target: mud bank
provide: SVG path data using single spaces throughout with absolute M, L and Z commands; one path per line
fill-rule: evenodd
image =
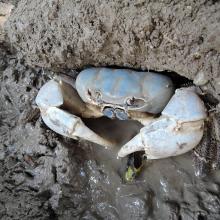
M 114 66 L 127 67 L 144 70 L 148 69 L 160 71 L 166 70 L 175 72 L 190 79 L 194 79 L 199 84 L 204 84 L 208 83 L 204 89 L 211 90 L 212 94 L 219 97 L 220 89 L 220 75 L 219 71 L 220 65 L 220 27 L 219 23 L 220 17 L 220 2 L 201 0 L 196 2 L 192 0 L 186 1 L 156 1 L 152 2 L 148 1 L 101 1 L 97 0 L 87 1 L 75 1 L 67 0 L 63 1 L 55 0 L 50 1 L 38 0 L 22 0 L 10 19 L 7 26 L 8 34 L 11 41 L 17 49 L 25 58 L 28 64 L 51 68 L 58 71 L 68 68 L 79 69 L 86 67 L 87 65 L 102 66 Z

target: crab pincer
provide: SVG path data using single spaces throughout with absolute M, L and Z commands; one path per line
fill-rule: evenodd
M 86 126 L 81 119 L 81 118 L 73 114 L 72 114 L 61 108 L 65 106 L 71 105 L 71 101 L 69 101 L 68 92 L 63 93 L 62 89 L 62 85 L 54 80 L 51 80 L 44 85 L 39 92 L 36 98 L 36 102 L 40 109 L 42 118 L 46 125 L 51 129 L 57 133 L 62 135 L 68 137 L 75 139 L 80 138 L 88 140 L 96 143 L 106 147 L 112 146 L 112 143 L 98 135 Z M 74 104 L 75 113 L 77 113 L 85 111 L 86 107 L 82 101 L 77 96 L 71 88 L 69 88 L 69 93 L 73 95 L 70 97 L 72 97 Z M 68 86 L 69 85 L 65 85 L 67 90 Z
M 194 148 L 201 140 L 203 135 L 204 125 L 204 121 L 207 116 L 205 107 L 202 101 L 196 93 L 193 88 L 182 88 L 176 90 L 175 93 L 166 106 L 162 112 L 160 117 L 154 120 L 153 120 L 140 130 L 140 133 L 123 146 L 118 153 L 118 157 L 123 157 L 134 152 L 139 151 L 144 151 L 148 159 L 157 159 L 180 155 Z

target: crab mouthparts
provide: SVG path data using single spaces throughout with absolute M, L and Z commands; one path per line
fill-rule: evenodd
M 103 110 L 103 115 L 111 119 L 115 119 L 116 118 L 120 120 L 128 120 L 129 118 L 127 113 L 122 109 L 110 107 L 105 107 Z

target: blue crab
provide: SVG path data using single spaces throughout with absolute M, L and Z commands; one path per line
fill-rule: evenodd
M 138 134 L 127 143 L 121 147 L 118 153 L 118 157 L 123 157 L 137 151 L 144 151 L 148 159 L 156 159 L 179 155 L 184 153 L 195 147 L 202 139 L 204 127 L 204 121 L 207 116 L 204 104 L 197 94 L 195 88 L 180 88 L 175 90 L 172 82 L 170 78 L 161 74 L 150 72 L 138 72 L 126 69 L 94 68 L 88 68 L 79 73 L 75 81 L 65 78 L 61 78 L 47 82 L 40 90 L 36 98 L 36 102 L 40 109 L 43 120 L 47 126 L 59 134 L 72 138 L 82 138 L 106 147 L 113 147 L 115 143 L 100 136 L 86 126 L 80 118 L 96 118 L 104 116 L 111 118 L 117 118 L 121 120 L 136 120 L 143 124 L 143 127 Z

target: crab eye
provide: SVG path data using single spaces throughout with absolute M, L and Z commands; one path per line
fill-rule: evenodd
M 91 98 L 92 94 L 92 93 L 90 89 L 89 90 L 88 88 L 87 93 Z
M 115 117 L 114 109 L 110 107 L 107 107 L 103 109 L 103 112 L 104 116 L 105 116 L 111 119 L 114 119 Z
M 100 100 L 101 100 L 101 93 L 99 91 L 95 91 L 94 95 L 95 99 Z
M 115 109 L 115 113 L 116 117 L 120 120 L 128 120 L 128 116 L 126 112 L 124 110 L 120 109 L 116 108 L 118 109 Z
M 102 101 L 102 96 L 100 91 L 95 91 L 88 89 L 87 92 L 88 95 L 91 101 L 92 99 L 93 101 L 101 103 Z
M 128 106 L 132 106 L 133 105 L 134 97 L 130 98 L 129 97 L 126 101 L 126 103 Z
M 142 107 L 146 104 L 144 100 L 142 99 L 140 99 L 132 97 L 133 98 L 128 98 L 126 101 L 127 106 L 132 107 L 138 108 Z

